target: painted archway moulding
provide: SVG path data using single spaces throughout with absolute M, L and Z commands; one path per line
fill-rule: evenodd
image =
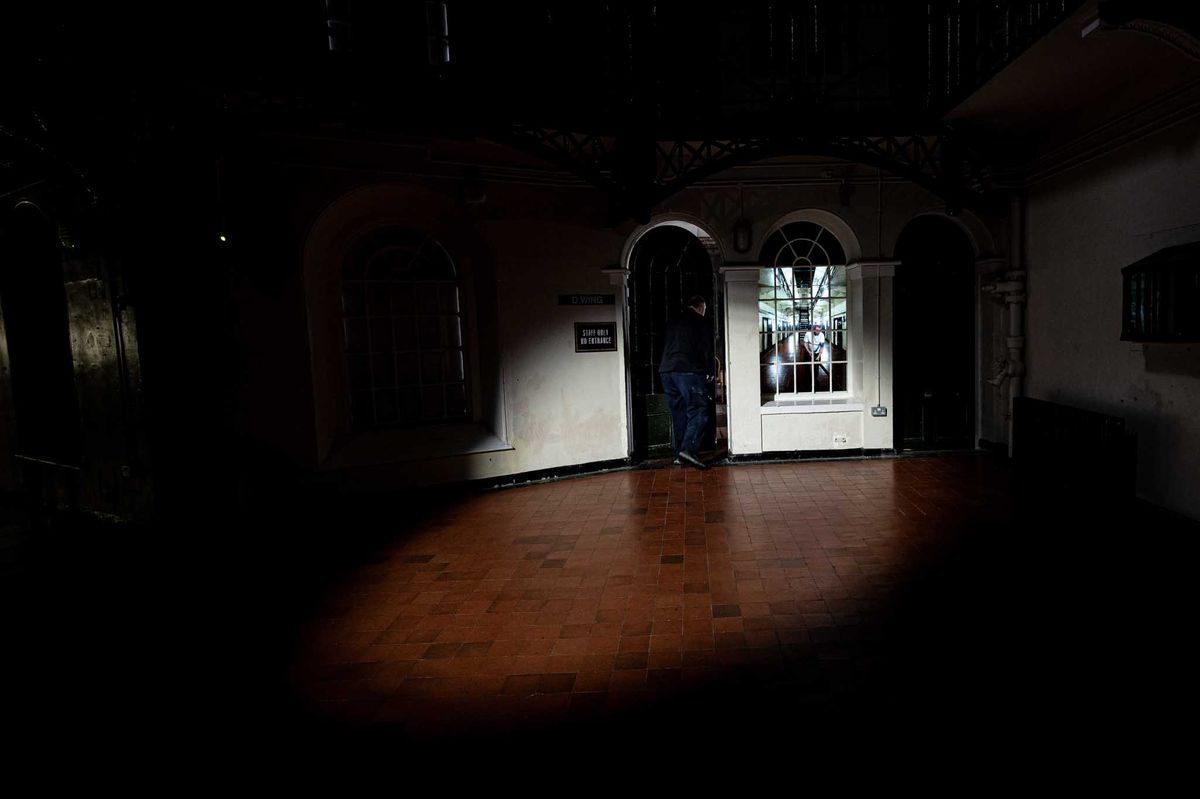
M 976 260 L 996 255 L 995 240 L 991 232 L 978 215 L 968 211 L 964 211 L 956 215 L 946 214 L 942 209 L 931 207 L 916 213 L 908 218 L 893 231 L 884 231 L 887 237 L 887 245 L 884 251 L 894 253 L 896 245 L 904 231 L 916 220 L 923 217 L 934 217 L 951 223 L 963 231 L 973 250 L 973 255 Z
M 779 218 L 766 228 L 764 234 L 757 243 L 759 247 L 778 229 L 795 222 L 809 222 L 817 224 L 829 230 L 838 240 L 845 252 L 846 261 L 849 265 L 862 259 L 862 251 L 860 241 L 850 224 L 836 214 L 823 209 L 811 208 L 790 212 Z M 758 254 L 754 253 L 756 259 Z
M 675 223 L 681 223 L 698 228 L 715 241 L 722 264 L 725 260 L 726 246 L 720 235 L 716 232 L 717 226 L 713 220 L 706 220 L 690 213 L 673 211 L 653 216 L 646 224 L 638 226 L 627 238 L 622 250 L 620 261 L 620 269 L 629 271 L 632 254 L 638 242 L 644 235 L 654 228 Z

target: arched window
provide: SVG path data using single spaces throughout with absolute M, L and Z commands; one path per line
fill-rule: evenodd
M 813 222 L 799 221 L 783 225 L 766 239 L 762 248 L 759 287 L 761 388 L 763 402 L 773 401 L 780 395 L 818 396 L 846 390 L 848 354 L 848 305 L 844 248 L 829 230 Z
M 353 428 L 360 430 L 467 419 L 469 414 L 462 317 L 462 284 L 453 259 L 443 246 L 433 238 L 405 229 L 389 228 L 372 233 L 352 251 L 342 272 L 342 302 Z

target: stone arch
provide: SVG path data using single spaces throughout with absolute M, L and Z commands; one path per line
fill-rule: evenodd
M 994 238 L 984 223 L 976 214 L 965 210 L 956 215 L 950 215 L 940 208 L 928 208 L 912 215 L 896 228 L 884 251 L 893 253 L 900 238 L 914 220 L 923 217 L 935 217 L 951 223 L 960 229 L 966 236 L 971 245 L 976 260 L 997 254 Z
M 478 302 L 484 287 L 492 284 L 492 264 L 486 245 L 454 198 L 419 185 L 389 182 L 360 186 L 337 197 L 314 219 L 302 246 L 302 272 L 311 368 L 317 463 L 325 463 L 343 440 L 349 439 L 350 406 L 340 299 L 341 268 L 355 245 L 371 232 L 390 227 L 407 227 L 432 236 L 449 248 L 462 275 L 468 343 L 468 369 L 476 376 L 472 389 L 476 420 L 495 428 L 494 410 L 480 384 L 493 382 L 498 361 L 496 336 L 479 332 L 495 330 L 494 304 Z
M 726 247 L 720 236 L 715 233 L 716 225 L 693 214 L 685 212 L 673 211 L 652 216 L 649 222 L 636 228 L 627 238 L 622 250 L 620 262 L 621 268 L 630 269 L 632 254 L 638 241 L 652 229 L 666 225 L 677 225 L 683 227 L 694 227 L 702 231 L 715 242 L 719 259 L 722 264 L 725 260 Z
M 835 213 L 821 209 L 810 208 L 790 212 L 777 219 L 764 229 L 763 235 L 755 237 L 750 252 L 755 253 L 759 252 L 764 242 L 777 230 L 793 222 L 810 222 L 820 225 L 833 233 L 845 250 L 847 264 L 856 262 L 862 258 L 862 248 L 858 237 L 851 225 Z

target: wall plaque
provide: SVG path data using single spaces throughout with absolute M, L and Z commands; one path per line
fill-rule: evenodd
M 593 352 L 616 351 L 615 322 L 575 322 L 575 352 Z
M 615 305 L 615 294 L 559 294 L 558 299 L 558 305 L 581 306 Z

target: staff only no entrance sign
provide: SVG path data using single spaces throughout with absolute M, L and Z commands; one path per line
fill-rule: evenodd
M 587 322 L 583 323 L 575 322 L 575 352 L 593 352 L 616 351 L 615 322 Z

